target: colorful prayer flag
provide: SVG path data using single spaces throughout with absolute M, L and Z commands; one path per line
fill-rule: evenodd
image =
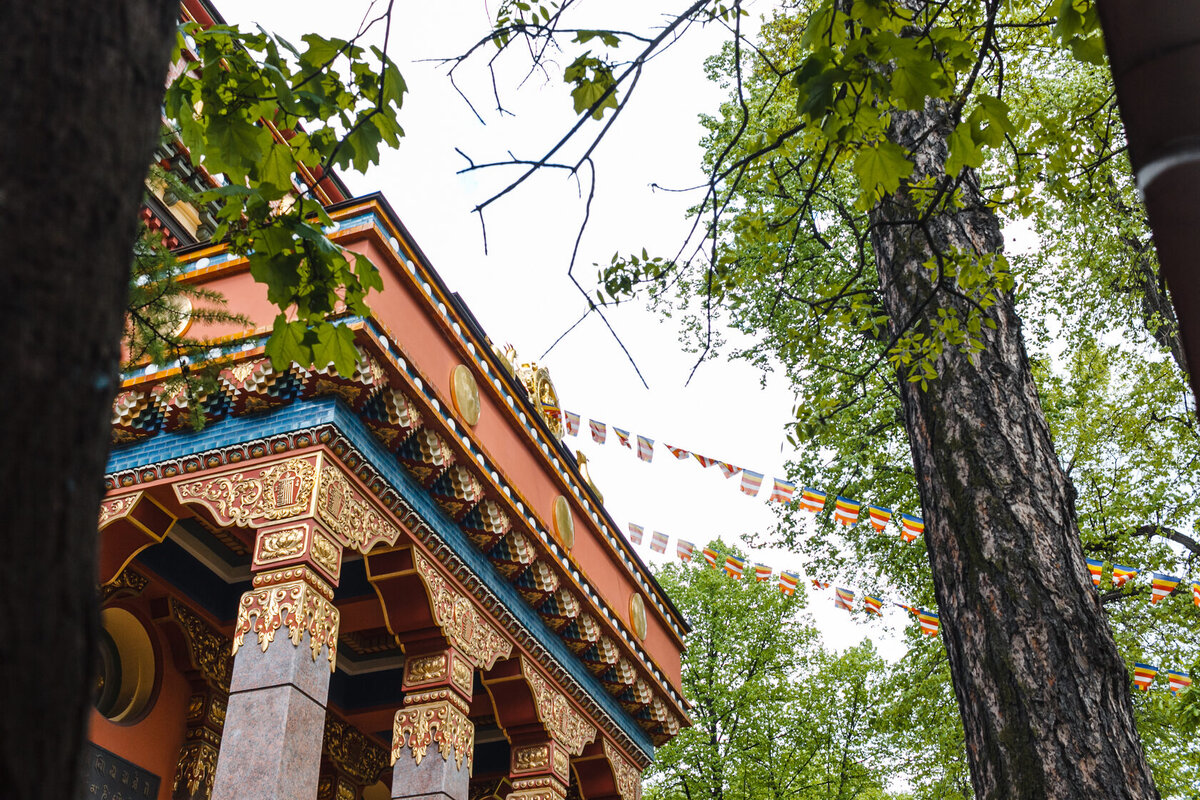
M 886 508 L 873 505 L 869 505 L 869 515 L 870 523 L 876 532 L 882 532 L 891 519 L 892 515 L 891 509 Z
M 1156 604 L 1168 596 L 1178 585 L 1182 579 L 1162 573 L 1154 572 L 1152 575 L 1152 595 L 1150 600 L 1151 604 Z
M 677 554 L 680 560 L 684 562 L 691 562 L 695 547 L 693 543 L 686 540 L 677 539 Z
M 836 501 L 834 519 L 845 525 L 855 525 L 862 505 L 857 501 L 840 496 L 837 496 Z
M 593 441 L 599 444 L 604 444 L 606 440 L 606 427 L 605 423 L 594 420 L 590 420 L 589 425 Z
M 1085 559 L 1094 586 L 1098 588 L 1101 583 L 1103 560 Z
M 716 569 L 717 567 L 718 553 L 710 548 L 704 548 L 702 553 L 709 567 Z
M 743 477 L 741 482 L 740 489 L 743 493 L 749 496 L 756 496 L 760 490 L 763 474 L 750 471 L 751 470 L 743 470 Z
M 660 553 L 665 553 L 668 540 L 668 536 L 662 532 L 655 531 L 652 536 L 650 547 L 652 551 Z
M 819 589 L 825 589 L 829 588 L 831 584 L 827 581 L 822 581 L 818 579 L 812 579 L 811 582 L 813 587 Z
M 1193 581 L 1191 585 L 1192 587 L 1193 596 L 1194 604 L 1198 607 L 1200 607 L 1200 582 Z
M 716 464 L 727 479 L 741 471 L 741 468 L 725 462 L 715 461 Z
M 795 484 L 788 481 L 782 481 L 777 478 L 773 478 L 773 489 L 769 501 L 784 503 L 788 503 L 792 501 L 793 495 L 795 488 Z
M 780 589 L 783 594 L 789 596 L 794 595 L 799 583 L 799 574 L 795 572 L 785 572 L 780 572 L 779 585 Z
M 1167 674 L 1169 682 L 1169 687 L 1172 695 L 1178 695 L 1179 692 L 1189 688 L 1192 682 L 1189 673 L 1185 671 L 1168 670 Z
M 572 412 L 565 411 L 566 431 L 568 435 L 577 436 L 580 428 L 580 415 Z
M 919 537 L 923 535 L 924 527 L 924 523 L 922 518 L 904 513 L 902 512 L 901 517 L 902 526 L 901 537 L 904 542 L 910 543 Z
M 746 558 L 731 555 L 726 558 L 724 566 L 725 571 L 728 576 L 737 579 L 741 579 L 743 575 Z
M 1143 691 L 1147 691 L 1158 671 L 1157 667 L 1146 664 L 1135 662 L 1134 679 L 1136 686 Z
M 664 444 L 667 450 L 676 458 L 680 460 L 685 459 L 690 455 L 689 451 L 682 448 L 675 447 L 668 444 Z
M 918 614 L 917 608 L 913 606 L 902 603 L 897 602 L 893 602 L 894 605 L 903 609 L 914 615 L 914 616 Z
M 709 467 L 718 462 L 716 460 L 696 453 L 692 453 L 693 457 L 705 468 Z
M 940 617 L 938 613 L 918 608 L 916 612 L 921 628 L 922 633 L 928 636 L 934 636 L 938 634 L 940 625 Z
M 633 448 L 630 442 L 630 432 L 613 426 L 613 431 L 617 436 L 620 444 L 632 450 Z
M 654 441 L 638 434 L 637 438 L 638 442 L 637 454 L 640 459 L 647 462 L 651 462 L 653 457 L 653 447 Z
M 633 523 L 628 523 L 629 539 L 631 543 L 639 545 L 642 544 L 643 539 L 644 527 Z
M 879 616 L 882 616 L 881 608 L 883 603 L 882 599 L 869 595 L 864 597 L 865 609 L 867 613 Z
M 835 608 L 843 609 L 852 612 L 855 595 L 853 591 L 841 587 L 837 587 L 835 591 Z
M 1112 574 L 1112 582 L 1115 588 L 1121 588 L 1130 579 L 1139 574 L 1139 570 L 1114 563 Z
M 807 487 L 803 487 L 800 503 L 800 508 L 815 513 L 819 513 L 823 508 L 825 504 L 827 496 L 824 492 Z
M 760 582 L 769 581 L 773 573 L 772 567 L 761 564 L 755 564 L 754 569 L 755 579 Z

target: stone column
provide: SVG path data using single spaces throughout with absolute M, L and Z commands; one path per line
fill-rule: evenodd
M 410 650 L 405 663 L 403 686 L 405 693 L 404 706 L 397 712 L 394 720 L 391 759 L 393 764 L 392 799 L 467 800 L 474 745 L 474 726 L 467 715 L 473 687 L 474 667 L 469 659 L 451 646 L 437 651 L 415 654 Z M 436 744 L 437 752 L 429 753 L 430 744 Z

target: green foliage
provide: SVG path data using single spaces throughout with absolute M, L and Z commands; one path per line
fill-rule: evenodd
M 596 120 L 602 119 L 606 108 L 618 109 L 616 86 L 611 64 L 591 55 L 591 51 L 584 51 L 564 71 L 564 82 L 575 85 L 571 93 L 574 103 L 575 114 L 589 113 Z

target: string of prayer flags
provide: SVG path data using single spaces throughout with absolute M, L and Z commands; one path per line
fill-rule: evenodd
M 1103 560 L 1085 559 L 1094 586 L 1098 589 L 1101 582 L 1102 574 Z
M 902 526 L 901 537 L 904 542 L 910 543 L 924 534 L 924 524 L 923 519 L 906 513 L 902 513 L 901 518 Z
M 632 450 L 632 446 L 630 443 L 630 432 L 613 426 L 613 430 L 617 437 L 621 445 Z
M 754 574 L 757 581 L 762 582 L 769 581 L 773 573 L 772 567 L 762 564 L 758 564 L 756 563 L 754 567 Z
M 580 429 L 580 415 L 572 412 L 567 411 L 565 414 L 565 419 L 566 431 L 568 435 L 577 436 Z
M 1185 671 L 1168 670 L 1167 674 L 1169 682 L 1169 687 L 1172 694 L 1177 696 L 1179 692 L 1189 688 L 1192 682 L 1189 673 Z
M 779 583 L 779 587 L 782 593 L 787 596 L 793 596 L 799 584 L 799 573 L 784 571 L 780 573 Z
M 834 519 L 844 525 L 855 525 L 861 508 L 860 502 L 837 495 L 836 501 Z
M 677 459 L 682 460 L 687 458 L 690 454 L 690 452 L 682 448 L 675 447 L 668 444 L 664 444 L 667 450 Z
M 1139 570 L 1114 563 L 1112 574 L 1112 581 L 1114 588 L 1122 588 L 1127 581 L 1139 574 Z
M 1157 667 L 1135 661 L 1134 668 L 1134 683 L 1143 691 L 1148 691 L 1158 671 Z
M 1200 582 L 1193 581 L 1191 585 L 1192 589 L 1194 604 L 1198 607 L 1200 607 Z
M 629 539 L 631 543 L 639 545 L 642 543 L 643 539 L 644 530 L 643 526 L 637 525 L 633 523 L 628 523 Z
M 769 500 L 786 504 L 792 501 L 795 485 L 793 482 L 783 481 L 777 478 L 773 479 L 774 484 Z
M 1152 575 L 1152 595 L 1150 600 L 1151 604 L 1156 604 L 1168 596 L 1178 585 L 1182 579 L 1162 573 L 1154 572 Z
M 606 427 L 605 423 L 590 419 L 589 424 L 590 430 L 593 441 L 598 444 L 604 444 L 606 440 Z
M 835 608 L 842 609 L 852 612 L 855 595 L 853 591 L 841 587 L 837 587 L 835 591 Z
M 823 581 L 814 578 L 811 581 L 813 587 L 819 589 L 825 589 L 829 588 L 831 584 L 827 581 Z
M 682 539 L 677 539 L 677 555 L 680 560 L 684 562 L 691 562 L 695 547 L 693 543 Z
M 743 475 L 740 490 L 745 494 L 751 496 L 756 496 L 760 490 L 763 474 L 750 471 L 751 470 L 743 470 Z
M 801 509 L 815 513 L 819 513 L 823 508 L 826 502 L 827 495 L 819 490 L 808 487 L 803 487 L 800 505 Z
M 653 534 L 650 546 L 651 550 L 660 554 L 665 553 L 668 540 L 668 536 L 662 532 L 655 531 Z
M 725 571 L 728 576 L 737 579 L 741 579 L 743 575 L 746 559 L 738 556 L 730 555 L 726 557 L 724 567 Z
M 879 616 L 882 616 L 882 599 L 869 595 L 865 595 L 864 598 L 865 609 L 867 613 Z
M 715 461 L 716 464 L 727 479 L 732 477 L 739 472 L 741 468 L 725 462 Z
M 702 553 L 709 567 L 716 569 L 717 567 L 717 561 L 718 555 L 716 551 L 709 548 L 703 548 Z
M 928 636 L 934 636 L 938 634 L 940 625 L 940 617 L 938 613 L 919 608 L 916 610 L 922 633 Z
M 696 453 L 692 453 L 693 457 L 700 463 L 702 467 L 707 468 L 717 463 L 717 460 Z
M 892 513 L 891 509 L 873 505 L 870 505 L 868 510 L 870 522 L 876 532 L 882 532 L 890 521 L 892 517 Z
M 651 462 L 653 458 L 653 447 L 654 441 L 638 434 L 637 438 L 638 442 L 637 454 L 639 459 L 647 462 Z

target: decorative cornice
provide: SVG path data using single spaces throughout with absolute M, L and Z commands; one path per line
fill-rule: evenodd
M 469 599 L 454 589 L 429 560 L 414 550 L 413 557 L 416 570 L 427 590 L 437 623 L 455 648 L 468 657 L 479 667 L 486 670 L 492 668 L 497 660 L 510 657 L 513 649 L 513 643 L 490 623 Z
M 199 504 L 206 508 L 220 524 L 256 527 L 265 523 L 310 515 L 311 502 L 316 483 L 316 469 L 311 458 L 297 457 L 271 464 L 257 471 L 243 471 L 189 481 L 181 481 L 172 485 L 179 502 Z
M 528 659 L 521 657 L 521 671 L 529 685 L 533 695 L 538 717 L 552 737 L 563 745 L 573 755 L 578 756 L 582 754 L 584 747 L 595 739 L 596 729 L 571 705 L 563 694 L 551 686 L 549 682 Z
M 395 713 L 393 728 L 393 740 L 390 760 L 393 765 L 407 746 L 418 767 L 427 754 L 429 745 L 437 741 L 439 752 L 446 762 L 453 751 L 456 767 L 461 770 L 465 759 L 468 771 L 472 770 L 474 743 L 474 726 L 465 713 L 448 700 L 403 707 Z
M 317 517 L 343 546 L 365 553 L 380 542 L 393 546 L 399 538 L 400 530 L 393 525 L 354 487 L 341 470 L 326 459 L 321 459 L 320 480 L 316 505 Z
M 330 600 L 307 580 L 301 580 L 269 584 L 245 593 L 240 603 L 234 633 L 232 651 L 235 655 L 243 643 L 246 632 L 256 632 L 261 650 L 266 652 L 280 627 L 287 626 L 292 645 L 299 646 L 306 631 L 309 635 L 313 660 L 317 661 L 322 646 L 328 647 L 328 659 L 331 672 L 335 670 L 339 613 Z
M 128 515 L 143 495 L 142 490 L 133 493 L 113 498 L 106 498 L 101 504 L 99 515 L 98 527 L 100 531 L 113 522 Z

